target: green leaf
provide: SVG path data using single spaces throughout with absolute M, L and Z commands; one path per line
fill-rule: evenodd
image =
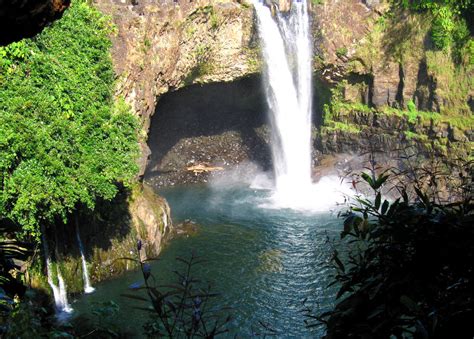
M 376 196 L 375 202 L 375 206 L 374 206 L 376 211 L 378 211 L 380 207 L 381 201 L 381 193 L 379 192 Z
M 389 206 L 389 202 L 386 200 L 385 199 L 382 205 L 381 214 L 384 215 L 385 215 L 385 214 L 387 211 Z
M 370 185 L 370 187 L 374 188 L 374 182 L 371 176 L 364 172 L 361 175 L 364 180 Z
M 381 175 L 376 181 L 374 184 L 373 188 L 376 190 L 377 190 L 386 182 L 389 177 L 388 175 Z

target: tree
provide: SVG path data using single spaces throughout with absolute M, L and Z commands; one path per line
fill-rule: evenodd
M 22 225 L 25 234 L 39 238 L 39 224 L 65 220 L 70 213 L 80 205 L 93 210 L 97 198 L 112 199 L 118 191 L 117 183 L 129 184 L 137 172 L 136 158 L 138 154 L 138 121 L 124 103 L 113 103 L 113 71 L 109 49 L 111 45 L 109 37 L 114 28 L 109 19 L 83 1 L 78 0 L 73 3 L 62 19 L 33 39 L 25 40 L 0 48 L 0 168 L 0 213 Z

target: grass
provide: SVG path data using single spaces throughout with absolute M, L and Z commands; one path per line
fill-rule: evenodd
M 349 133 L 354 134 L 358 134 L 361 132 L 361 128 L 358 126 L 354 124 L 347 123 L 336 121 L 331 121 L 330 123 L 322 128 L 322 132 L 329 132 L 340 131 Z
M 453 63 L 450 53 L 443 51 L 426 51 L 426 60 L 428 68 L 428 73 L 437 80 L 436 95 L 443 99 L 441 106 L 441 113 L 448 115 L 470 114 L 470 110 L 466 99 L 474 88 L 474 79 L 470 75 L 473 66 L 470 65 L 466 66 L 461 65 L 457 66 Z
M 429 137 L 428 136 L 424 134 L 420 134 L 415 132 L 409 131 L 404 131 L 403 133 L 408 140 L 416 140 L 422 142 L 427 142 L 429 141 Z

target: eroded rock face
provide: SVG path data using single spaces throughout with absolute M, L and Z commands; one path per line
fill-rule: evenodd
M 229 0 L 225 1 L 160 1 L 142 0 L 130 2 L 99 0 L 96 6 L 105 13 L 111 15 L 119 33 L 113 38 L 113 49 L 112 54 L 118 81 L 117 95 L 124 97 L 142 119 L 144 133 L 148 131 L 151 116 L 155 111 L 157 100 L 163 94 L 196 83 L 231 81 L 260 70 L 260 64 L 252 8 L 247 4 Z M 149 153 L 145 141 L 142 145 L 143 155 L 140 165 L 143 173 Z
M 123 258 L 138 259 L 137 242 L 140 238 L 142 244 L 141 259 L 154 258 L 161 252 L 164 243 L 173 230 L 173 226 L 169 207 L 166 200 L 154 193 L 152 189 L 144 185 L 139 184 L 130 192 L 123 190 L 111 201 L 102 201 L 91 214 L 81 213 L 78 224 L 88 266 L 91 282 L 94 284 L 137 268 L 137 263 Z M 53 259 L 59 267 L 65 280 L 69 293 L 80 293 L 83 289 L 81 257 L 76 237 L 74 221 L 64 224 L 58 224 L 54 228 L 46 230 L 52 253 Z M 48 283 L 45 276 L 34 272 L 31 277 L 33 286 L 49 291 Z
M 188 113 L 179 112 L 173 107 L 169 107 L 169 93 L 199 84 L 229 83 L 262 71 L 254 13 L 250 1 L 222 0 L 205 1 L 165 0 L 160 1 L 142 0 L 97 0 L 97 6 L 104 12 L 111 15 L 119 31 L 113 39 L 113 58 L 118 80 L 117 95 L 124 97 L 142 119 L 143 125 L 142 157 L 140 164 L 142 176 L 148 163 L 148 174 L 153 173 L 159 176 L 162 184 L 202 181 L 205 175 L 185 171 L 199 165 L 220 167 L 253 159 L 252 153 L 266 154 L 268 134 L 263 123 L 257 128 L 252 122 L 240 127 L 233 126 L 232 120 L 239 118 L 239 110 L 217 114 L 222 107 L 212 107 L 216 100 L 206 96 L 206 91 L 220 91 L 212 86 L 202 89 L 193 102 L 189 101 Z M 456 74 L 450 60 L 440 60 L 440 56 L 429 51 L 429 37 L 430 18 L 401 11 L 392 14 L 395 19 L 389 23 L 384 15 L 389 9 L 388 1 L 349 0 L 345 1 L 326 0 L 317 5 L 310 2 L 313 28 L 316 80 L 328 96 L 329 88 L 340 88 L 345 103 L 361 103 L 377 110 L 382 110 L 388 107 L 407 109 L 407 104 L 415 105 L 419 110 L 438 111 L 449 108 L 470 112 L 469 97 L 474 97 L 472 88 L 467 92 L 465 104 L 457 93 L 456 102 L 449 99 L 449 76 Z M 381 142 L 396 145 L 396 135 L 389 135 L 382 130 L 407 128 L 407 124 L 388 118 L 374 118 L 364 123 L 375 133 L 382 132 Z M 345 131 L 333 131 L 326 136 L 327 146 L 320 145 L 319 150 L 325 152 L 339 152 L 358 144 L 353 136 L 345 138 Z M 321 123 L 323 101 L 317 89 L 315 121 Z M 288 10 L 291 2 L 284 0 L 266 0 L 268 5 Z M 435 126 L 423 130 L 431 135 L 446 134 L 448 129 Z M 451 75 L 437 74 L 432 68 L 441 62 Z M 254 135 L 251 143 L 246 142 L 248 135 L 242 134 L 243 129 Z M 156 126 L 149 130 L 153 113 L 157 115 Z M 174 101 L 187 100 L 181 91 Z M 469 75 L 463 74 L 458 77 L 468 79 Z M 257 146 L 257 152 L 248 149 Z M 224 91 L 214 96 L 226 95 Z M 464 139 L 456 134 L 455 139 Z
M 229 169 L 241 163 L 250 162 L 257 164 L 263 169 L 268 169 L 270 165 L 269 134 L 266 118 L 267 106 L 260 77 L 249 77 L 229 83 L 216 83 L 201 85 L 197 84 L 162 96 L 154 114 L 149 134 L 148 144 L 152 151 L 144 178 L 146 182 L 158 186 L 168 186 L 176 184 L 204 182 L 211 172 Z
M 144 245 L 142 249 L 142 258 L 156 257 L 160 252 L 162 248 L 162 244 L 166 238 L 171 232 L 173 226 L 170 214 L 170 208 L 165 199 L 155 194 L 151 188 L 143 184 L 139 191 L 133 196 L 129 207 L 132 223 Z
M 390 9 L 388 1 L 349 0 L 344 1 L 328 0 L 313 7 L 314 22 L 313 29 L 315 40 L 315 50 L 319 57 L 315 62 L 315 66 L 321 79 L 331 86 L 342 86 L 347 95 L 343 98 L 350 103 L 364 103 L 376 108 L 391 107 L 406 109 L 407 105 L 411 101 L 421 110 L 442 112 L 472 114 L 472 110 L 468 103 L 474 92 L 472 84 L 467 80 L 474 75 L 474 69 L 467 67 L 456 70 L 452 61 L 441 52 L 434 52 L 430 40 L 431 17 L 427 14 L 415 14 L 399 9 Z M 390 10 L 390 16 L 383 16 Z
M 25 0 L 21 1 L 17 0 L 9 1 L 0 0 L 0 46 L 9 44 L 9 43 L 33 36 L 37 34 L 47 25 L 56 19 L 60 18 L 65 9 L 69 6 L 71 0 Z

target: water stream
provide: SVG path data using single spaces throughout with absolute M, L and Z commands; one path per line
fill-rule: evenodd
M 275 180 L 275 190 L 274 199 L 276 203 L 282 207 L 290 207 L 298 209 L 304 205 L 312 184 L 311 173 L 311 106 L 312 95 L 311 88 L 311 69 L 312 53 L 308 11 L 306 1 L 293 1 L 291 12 L 283 14 L 278 12 L 273 17 L 270 8 L 256 0 L 254 4 L 259 23 L 258 27 L 262 48 L 262 55 L 265 65 L 264 82 L 272 127 L 272 151 Z
M 93 293 L 96 289 L 91 285 L 89 276 L 88 271 L 86 258 L 85 257 L 83 245 L 81 240 L 79 228 L 78 223 L 78 218 L 76 215 L 76 237 L 80 252 L 82 264 L 82 271 L 84 287 L 84 293 L 88 294 L 89 293 Z
M 57 314 L 58 318 L 60 319 L 64 318 L 67 314 L 71 313 L 73 310 L 68 301 L 67 294 L 67 289 L 59 267 L 56 265 L 56 275 L 58 282 L 57 286 L 54 280 L 54 275 L 53 266 L 50 254 L 45 231 L 42 229 L 42 240 L 45 258 L 46 262 L 47 276 L 47 280 L 52 290 Z
M 168 285 L 178 282 L 173 270 L 185 269 L 175 258 L 189 257 L 192 252 L 206 261 L 195 268 L 194 277 L 210 283 L 213 291 L 219 294 L 215 299 L 215 305 L 231 307 L 225 314 L 231 314 L 230 333 L 221 337 L 250 337 L 254 331 L 261 331 L 260 321 L 269 325 L 278 333 L 278 337 L 290 338 L 321 337 L 324 328 L 309 329 L 304 326 L 303 302 L 306 298 L 308 306 L 313 306 L 316 313 L 327 311 L 332 305 L 335 291 L 327 288 L 332 272 L 327 266 L 332 244 L 326 239 L 338 239 L 341 221 L 330 211 L 315 213 L 304 213 L 286 209 L 269 209 L 258 207 L 271 198 L 271 191 L 251 189 L 246 185 L 228 184 L 218 185 L 196 185 L 177 187 L 159 191 L 170 203 L 174 224 L 190 219 L 198 224 L 198 234 L 173 240 L 165 248 L 157 261 L 152 263 L 152 271 L 159 285 Z M 143 337 L 143 324 L 149 319 L 150 313 L 135 308 L 149 305 L 122 295 L 132 293 L 128 288 L 131 284 L 143 280 L 141 272 L 133 271 L 111 280 L 97 284 L 95 293 L 81 296 L 74 305 L 78 315 L 90 314 L 99 307 L 97 303 L 113 301 L 119 305 L 120 311 L 113 319 L 113 323 L 127 333 L 127 337 Z

